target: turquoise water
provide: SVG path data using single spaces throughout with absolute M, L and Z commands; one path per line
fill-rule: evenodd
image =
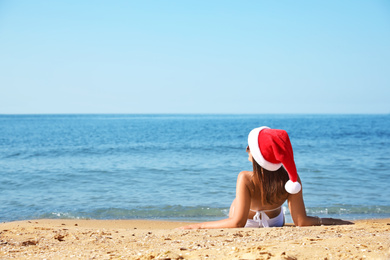
M 390 192 L 389 185 L 390 169 L 390 115 L 0 115 L 0 221 L 43 218 L 144 219 L 194 220 L 214 220 L 227 216 L 229 206 L 235 195 L 235 182 L 239 171 L 252 169 L 245 150 L 247 143 L 247 135 L 251 129 L 262 125 L 288 130 L 294 150 L 296 163 L 303 185 L 305 204 L 309 214 L 325 217 L 339 217 L 347 219 L 390 218 Z M 287 208 L 287 221 L 291 221 Z

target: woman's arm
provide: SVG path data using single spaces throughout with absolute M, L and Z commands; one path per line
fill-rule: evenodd
M 201 229 L 224 228 L 231 228 L 244 227 L 247 221 L 250 206 L 251 198 L 249 188 L 248 190 L 249 178 L 247 172 L 241 172 L 238 176 L 237 180 L 236 191 L 236 200 L 233 213 L 229 218 L 217 221 L 207 222 L 200 223 L 181 227 L 181 229 Z
M 323 218 L 307 216 L 302 193 L 302 188 L 299 193 L 295 194 L 290 194 L 288 198 L 288 204 L 293 221 L 296 226 L 304 226 L 327 225 L 338 225 L 353 224 L 352 222 L 346 221 L 339 219 L 327 218 Z M 300 180 L 297 181 L 301 182 Z
M 293 221 L 296 226 L 307 226 L 320 225 L 320 222 L 318 218 L 314 217 L 307 216 L 302 193 L 302 188 L 299 193 L 295 194 L 289 194 L 288 199 L 288 204 Z

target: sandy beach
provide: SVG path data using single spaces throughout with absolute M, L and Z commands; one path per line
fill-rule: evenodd
M 390 259 L 390 219 L 363 220 L 355 221 L 353 225 L 305 227 L 295 227 L 291 223 L 281 228 L 253 229 L 242 228 L 238 229 L 192 230 L 180 230 L 176 228 L 189 223 L 166 221 L 136 220 L 55 220 L 42 219 L 34 220 L 0 223 L 0 259 L 109 259 Z

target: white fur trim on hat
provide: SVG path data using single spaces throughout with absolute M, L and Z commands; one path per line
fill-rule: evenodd
M 256 128 L 251 131 L 248 136 L 248 143 L 250 151 L 252 155 L 252 156 L 259 165 L 267 170 L 271 171 L 275 171 L 279 169 L 282 165 L 282 163 L 277 163 L 277 164 L 266 161 L 261 153 L 258 141 L 259 134 L 261 130 L 266 129 L 271 129 L 268 127 L 264 126 L 262 127 Z
M 288 180 L 285 185 L 285 188 L 287 192 L 291 194 L 295 194 L 297 193 L 301 190 L 301 186 L 299 182 L 294 182 L 290 180 Z

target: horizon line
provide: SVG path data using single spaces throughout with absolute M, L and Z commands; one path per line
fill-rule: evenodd
M 13 116 L 13 115 L 17 116 L 50 115 L 390 115 L 390 112 L 386 113 L 385 112 L 379 113 L 368 113 L 364 112 L 348 113 L 336 113 L 332 112 L 322 113 L 303 113 L 299 112 L 295 113 L 288 112 L 282 113 L 211 113 L 213 112 L 207 113 L 192 112 L 184 113 L 179 112 L 173 113 L 160 113 L 156 112 L 144 113 L 126 113 L 122 112 L 106 113 L 102 112 L 98 113 L 83 113 L 85 112 L 77 113 L 66 113 L 60 112 L 62 113 L 0 113 L 0 116 Z

